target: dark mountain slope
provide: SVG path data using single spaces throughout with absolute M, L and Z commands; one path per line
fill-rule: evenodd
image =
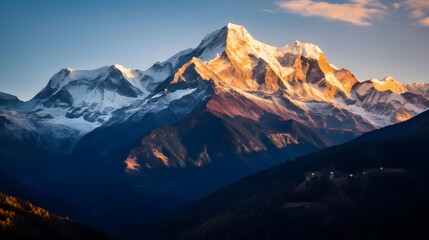
M 14 177 L 6 173 L 0 171 L 0 191 L 4 194 L 31 201 L 32 203 L 44 208 L 49 211 L 54 212 L 61 215 L 68 215 L 68 213 L 73 213 L 76 209 L 72 208 L 67 201 L 63 201 L 51 196 L 46 195 L 33 189 Z
M 8 105 L 13 105 L 22 103 L 16 96 L 1 92 L 0 93 L 0 104 L 1 106 Z
M 0 192 L 0 238 L 3 239 L 110 239 L 108 236 L 72 221 L 69 218 L 57 216 L 42 208 L 38 207 L 27 201 L 22 200 L 18 198 L 6 195 Z
M 109 135 L 101 135 L 100 139 L 107 138 L 119 142 L 112 147 L 106 147 L 105 154 L 102 160 L 91 154 L 102 152 L 95 150 L 98 145 L 90 145 L 98 141 L 90 141 L 79 150 L 86 152 L 87 158 L 82 158 L 77 162 L 70 158 L 67 167 L 55 171 L 56 175 L 63 174 L 54 179 L 45 179 L 42 188 L 48 188 L 46 192 L 54 190 L 56 195 L 72 204 L 78 211 L 69 214 L 70 216 L 86 224 L 114 233 L 115 235 L 132 239 L 141 236 L 143 231 L 146 237 L 163 221 L 185 206 L 208 194 L 214 189 L 237 180 L 241 177 L 273 165 L 280 161 L 292 159 L 302 153 L 309 153 L 333 144 L 316 131 L 292 120 L 284 121 L 275 116 L 268 115 L 261 117 L 261 124 L 252 120 L 239 118 L 233 119 L 223 116 L 219 116 L 207 111 L 203 111 L 172 126 L 157 128 L 147 135 L 133 151 L 128 158 L 136 158 L 141 167 L 129 169 L 124 162 L 116 159 L 127 159 L 127 155 L 117 157 L 125 152 L 127 140 L 132 139 L 131 135 L 143 130 L 143 127 L 110 129 Z M 160 159 L 149 158 L 154 150 L 167 157 L 163 166 L 159 167 Z M 59 177 L 68 176 L 67 172 L 77 168 L 81 174 L 59 181 Z M 248 152 L 252 147 L 261 149 L 260 153 Z M 111 229 L 122 229 L 116 233 Z M 139 129 L 132 132 L 127 129 Z M 98 137 L 93 131 L 92 137 Z M 100 129 L 100 133 L 108 134 Z M 279 147 L 274 144 L 284 144 Z M 148 123 L 141 126 L 148 127 Z M 122 136 L 127 133 L 127 138 Z
M 158 237 L 161 239 L 315 239 L 426 239 L 429 235 L 424 224 L 429 214 L 429 165 L 427 151 L 429 144 L 429 112 L 425 112 L 409 121 L 366 134 L 348 143 L 321 151 L 278 166 L 246 178 L 236 183 L 225 187 L 199 202 L 169 225 Z M 331 171 L 334 178 L 329 178 Z

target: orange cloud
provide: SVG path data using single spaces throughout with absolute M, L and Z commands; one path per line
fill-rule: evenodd
M 425 0 L 405 0 L 400 2 L 401 6 L 402 5 L 413 9 L 424 8 L 428 9 L 429 7 L 429 1 Z
M 413 21 L 413 24 L 417 24 L 421 26 L 424 26 L 429 27 L 429 0 L 404 0 L 393 4 L 394 7 L 398 9 L 401 8 L 410 11 L 410 16 Z
M 346 22 L 360 26 L 372 26 L 372 19 L 383 17 L 387 14 L 388 7 L 376 0 L 350 0 L 346 3 L 331 3 L 322 1 L 306 0 L 294 0 L 290 1 L 282 1 L 275 3 L 279 8 L 285 11 L 305 16 L 312 16 L 321 17 L 326 19 Z
M 419 18 L 424 16 L 425 14 L 422 10 L 418 9 L 415 10 L 414 9 L 411 13 L 411 16 L 414 18 Z
M 429 27 L 429 17 L 428 17 L 418 20 L 418 23 L 422 26 L 424 26 Z

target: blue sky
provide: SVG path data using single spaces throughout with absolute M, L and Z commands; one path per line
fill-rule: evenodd
M 205 35 L 231 22 L 245 26 L 252 35 L 259 40 L 275 46 L 281 46 L 296 40 L 315 43 L 321 47 L 331 64 L 350 69 L 361 81 L 372 77 L 379 78 L 390 75 L 403 82 L 429 82 L 428 69 L 429 47 L 429 0 L 323 0 L 272 1 L 268 0 L 188 0 L 174 1 L 160 0 L 152 1 L 122 0 L 124 1 L 54 0 L 24 1 L 20 0 L 0 0 L 0 91 L 16 95 L 21 99 L 28 100 L 44 87 L 52 75 L 62 68 L 69 67 L 77 69 L 92 69 L 117 63 L 133 69 L 148 69 L 154 62 L 164 60 L 181 50 L 197 46 Z

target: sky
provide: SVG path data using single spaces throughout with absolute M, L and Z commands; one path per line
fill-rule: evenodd
M 382 78 L 389 75 L 402 82 L 429 82 L 428 68 L 429 48 L 429 0 L 276 0 L 146 0 L 142 1 L 132 0 L 115 1 L 111 0 L 40 0 L 36 1 L 12 0 L 0 0 L 0 91 L 15 95 L 24 100 L 29 100 L 46 85 L 51 77 L 62 68 L 93 69 L 112 64 L 120 64 L 128 68 L 145 70 L 156 62 L 165 60 L 179 51 L 192 47 L 196 47 L 205 35 L 224 26 L 229 22 L 242 25 L 259 41 L 279 47 L 297 40 L 316 44 L 323 50 L 329 62 L 339 67 L 347 68 L 359 79 Z

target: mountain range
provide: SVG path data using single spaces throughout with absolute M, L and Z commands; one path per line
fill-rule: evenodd
M 206 36 L 197 47 L 182 51 L 163 62 L 158 62 L 145 71 L 128 69 L 118 64 L 93 70 L 62 69 L 51 78 L 46 86 L 31 101 L 23 102 L 10 94 L 0 93 L 0 170 L 17 178 L 30 187 L 45 194 L 61 199 L 76 207 L 71 216 L 78 220 L 124 238 L 131 238 L 154 231 L 153 227 L 170 215 L 221 186 L 247 175 L 308 153 L 348 141 L 368 131 L 407 120 L 429 108 L 429 84 L 419 83 L 403 84 L 390 77 L 360 81 L 347 69 L 339 69 L 328 62 L 323 51 L 316 45 L 297 41 L 279 48 L 262 43 L 253 38 L 243 26 L 229 24 Z
M 428 215 L 429 186 L 427 152 L 429 140 L 429 110 L 410 120 L 367 133 L 345 144 L 328 148 L 299 158 L 247 177 L 233 184 L 223 187 L 197 203 L 181 214 L 160 233 L 157 239 L 316 239 L 427 239 L 428 235 L 425 223 Z

